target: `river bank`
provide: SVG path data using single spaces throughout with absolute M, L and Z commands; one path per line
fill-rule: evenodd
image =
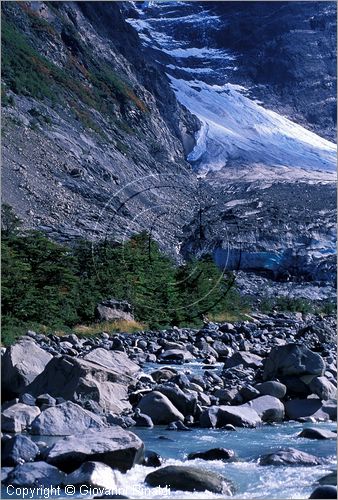
M 167 486 L 173 498 L 209 498 L 230 495 L 239 498 L 308 498 L 320 479 L 331 472 L 335 463 L 336 377 L 335 318 L 293 314 L 258 315 L 250 322 L 216 324 L 207 322 L 201 330 L 175 328 L 164 331 L 112 335 L 104 333 L 95 338 L 43 336 L 32 332 L 2 352 L 3 392 L 7 399 L 2 408 L 2 452 L 4 498 L 8 485 L 24 486 L 36 484 L 62 486 L 72 484 L 80 496 L 79 485 L 86 484 L 96 487 L 118 487 L 131 498 L 142 498 L 147 487 L 149 498 L 164 498 L 169 492 L 156 489 Z M 165 467 L 165 484 L 160 476 Z M 336 483 L 333 478 L 321 480 L 326 482 Z

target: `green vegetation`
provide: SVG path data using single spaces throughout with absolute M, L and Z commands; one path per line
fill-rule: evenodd
M 129 83 L 123 80 L 105 63 L 94 58 L 93 54 L 83 45 L 76 32 L 68 25 L 67 36 L 68 42 L 75 47 L 79 55 L 77 56 L 70 51 L 66 65 L 62 69 L 40 54 L 33 46 L 29 38 L 21 33 L 16 27 L 3 16 L 2 21 L 2 79 L 15 94 L 31 96 L 38 99 L 47 99 L 53 103 L 57 102 L 62 105 L 68 102 L 72 107 L 72 99 L 87 109 L 85 117 L 77 104 L 75 110 L 77 116 L 84 119 L 84 125 L 96 130 L 93 124 L 95 120 L 90 118 L 87 108 L 91 108 L 111 117 L 116 115 L 116 105 L 123 108 L 128 103 L 135 106 L 142 112 L 148 111 L 145 104 L 136 96 Z M 55 39 L 60 36 L 46 21 L 28 13 L 32 30 L 39 36 L 39 32 L 46 32 Z M 86 62 L 85 66 L 81 61 L 81 54 Z
M 317 302 L 304 299 L 305 298 L 283 297 L 278 297 L 274 298 L 265 298 L 261 300 L 259 309 L 264 313 L 270 313 L 274 311 L 283 312 L 296 312 L 328 315 L 336 314 L 336 303 L 334 300 L 318 301 Z
M 243 313 L 243 307 L 236 292 L 227 281 L 209 257 L 177 267 L 172 260 L 161 252 L 157 244 L 144 232 L 123 243 L 105 242 L 94 245 L 83 240 L 70 249 L 49 240 L 41 233 L 34 231 L 22 232 L 17 218 L 8 205 L 2 207 L 2 342 L 8 344 L 30 327 L 40 331 L 66 331 L 72 328 L 85 332 L 96 331 L 94 314 L 96 305 L 101 299 L 113 298 L 126 300 L 133 305 L 136 321 L 154 328 L 176 325 L 200 325 L 204 314 L 221 315 Z M 115 325 L 119 330 L 122 325 Z

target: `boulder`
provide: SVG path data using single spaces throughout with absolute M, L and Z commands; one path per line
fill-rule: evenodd
M 106 416 L 106 420 L 109 425 L 117 425 L 123 428 L 128 428 L 136 425 L 136 421 L 131 417 L 127 416 L 116 416 L 111 413 Z
M 22 403 L 17 403 L 10 406 L 3 410 L 1 416 L 1 428 L 3 432 L 22 432 L 30 426 L 33 421 L 40 413 L 40 409 L 36 406 L 32 406 L 26 405 Z
M 155 382 L 159 383 L 173 379 L 176 375 L 176 371 L 166 367 L 164 368 L 159 369 L 161 370 L 155 370 L 155 371 L 151 373 L 152 378 L 156 381 Z
M 132 376 L 140 371 L 140 366 L 129 359 L 128 355 L 126 353 L 119 351 L 108 351 L 102 348 L 97 348 L 92 351 L 84 356 L 84 359 L 103 367 L 116 372 L 127 375 Z
M 233 485 L 220 474 L 206 470 L 188 466 L 177 466 L 173 465 L 158 469 L 146 476 L 145 482 L 151 486 L 167 487 L 171 490 L 193 491 L 208 491 L 225 495 L 232 495 L 233 491 Z
M 36 398 L 30 394 L 26 393 L 24 393 L 19 396 L 19 402 L 30 406 L 39 406 L 37 405 L 36 404 Z
M 238 394 L 238 392 L 236 388 L 229 388 L 227 389 L 218 389 L 212 394 L 219 400 L 220 404 L 231 403 Z
M 135 421 L 135 426 L 139 427 L 143 427 L 152 428 L 154 425 L 152 420 L 150 416 L 141 413 L 141 412 L 139 408 L 138 407 L 135 411 L 134 419 Z
M 317 353 L 313 352 L 304 345 L 300 345 L 293 343 L 276 347 L 272 349 L 265 362 L 264 369 L 263 378 L 265 381 L 290 375 L 302 376 L 303 375 L 309 375 L 320 376 L 324 374 L 325 370 L 325 363 L 322 357 Z
M 67 475 L 67 484 L 78 485 L 87 485 L 100 488 L 111 489 L 115 486 L 116 481 L 115 474 L 112 468 L 105 464 L 100 462 L 89 461 L 82 464 L 80 468 L 71 473 Z
M 171 362 L 175 362 L 182 363 L 187 362 L 193 359 L 194 359 L 194 357 L 189 351 L 181 349 L 172 349 L 164 351 L 160 354 L 159 358 L 160 362 L 170 363 Z
M 260 465 L 291 466 L 315 466 L 321 464 L 321 460 L 313 455 L 303 452 L 293 448 L 288 448 L 286 449 L 282 449 L 265 455 L 261 457 L 259 461 Z
M 255 427 L 262 423 L 261 419 L 256 411 L 252 408 L 247 407 L 244 405 L 242 406 L 219 406 L 218 420 L 217 425 L 219 427 L 223 427 L 228 424 L 231 424 L 237 427 Z
M 39 395 L 36 399 L 36 405 L 39 406 L 40 409 L 44 409 L 51 406 L 55 406 L 57 400 L 48 394 L 41 394 L 43 395 Z
M 16 486 L 46 486 L 46 487 L 62 485 L 63 484 L 67 484 L 66 479 L 66 475 L 57 468 L 45 462 L 39 461 L 41 462 L 27 463 L 17 466 L 8 476 L 7 483 Z
M 237 366 L 242 365 L 246 367 L 258 368 L 262 366 L 262 358 L 259 356 L 246 351 L 238 351 L 225 361 L 225 368 L 232 368 Z
M 188 460 L 200 459 L 207 460 L 219 460 L 228 461 L 234 458 L 235 454 L 233 450 L 231 450 L 223 448 L 215 448 L 204 451 L 198 452 L 193 452 L 188 455 Z
M 223 342 L 217 340 L 213 342 L 213 347 L 219 356 L 219 357 L 224 358 L 230 356 L 232 352 L 233 352 L 231 348 L 225 345 Z
M 224 406 L 213 406 L 203 411 L 200 417 L 200 423 L 201 427 L 223 427 L 228 424 L 231 424 L 238 427 L 255 427 L 260 424 L 261 424 L 262 420 L 254 409 L 244 405 L 242 406 Z
M 144 456 L 144 447 L 143 443 L 136 435 L 117 426 L 112 428 L 97 430 L 89 430 L 84 434 L 80 434 L 68 437 L 55 443 L 48 451 L 46 457 L 47 462 L 58 467 L 65 472 L 72 472 L 82 465 L 82 463 L 89 461 L 99 461 L 113 468 L 124 472 L 129 469 L 135 464 L 142 463 Z
M 323 400 L 336 399 L 337 397 L 337 390 L 333 383 L 329 381 L 326 377 L 322 376 L 313 378 L 309 384 L 309 389 L 321 399 Z
M 22 463 L 27 462 L 34 461 L 39 453 L 39 449 L 37 445 L 28 437 L 24 435 L 16 435 L 11 439 L 7 440 L 3 445 L 1 454 L 3 466 L 15 466 Z
M 326 415 L 327 416 L 329 420 L 337 421 L 337 401 L 335 400 L 327 400 L 329 401 L 324 401 L 322 406 L 320 410 L 320 413 L 324 414 L 324 420 Z
M 203 410 L 199 418 L 199 422 L 201 427 L 204 428 L 217 428 L 219 407 L 217 406 L 212 406 L 208 408 L 204 410 Z
M 141 412 L 151 417 L 152 420 L 155 425 L 168 424 L 174 421 L 179 420 L 184 421 L 184 416 L 171 402 L 166 396 L 157 391 L 153 391 L 143 396 L 138 405 L 137 408 L 139 408 Z
M 157 453 L 151 450 L 146 450 L 144 456 L 144 460 L 142 464 L 142 465 L 150 467 L 158 467 L 162 465 L 163 460 L 161 456 Z
M 337 435 L 333 432 L 324 429 L 312 428 L 304 428 L 298 436 L 299 437 L 301 437 L 309 439 L 317 439 L 321 440 L 330 439 L 337 439 Z
M 318 480 L 318 483 L 322 485 L 337 485 L 337 470 L 335 470 L 322 477 Z
M 249 384 L 240 388 L 239 392 L 238 393 L 234 399 L 234 401 L 236 404 L 238 399 L 239 403 L 243 402 L 247 402 L 252 400 L 260 396 L 260 395 L 259 391 Z
M 41 348 L 32 338 L 24 336 L 15 344 L 7 348 L 5 353 L 2 357 L 1 370 L 1 374 L 3 393 L 4 399 L 9 399 L 22 393 L 37 376 L 42 373 L 48 362 L 52 359 L 52 355 Z
M 279 399 L 283 399 L 286 394 L 287 389 L 285 385 L 279 382 L 275 381 L 268 381 L 258 384 L 255 385 L 255 388 L 259 391 L 261 395 L 267 395 L 275 397 Z
M 176 385 L 159 385 L 155 387 L 155 390 L 166 396 L 172 403 L 184 416 L 188 415 L 192 415 L 196 412 L 197 398 L 195 395 L 185 392 Z
M 96 318 L 100 321 L 109 321 L 118 320 L 133 321 L 134 319 L 132 312 L 132 306 L 128 302 L 119 300 L 111 299 L 103 301 L 96 306 L 95 313 Z
M 310 499 L 326 499 L 324 500 L 333 499 L 337 499 L 337 487 L 332 485 L 325 485 L 323 486 L 318 486 L 312 493 L 309 498 Z
M 193 430 L 189 427 L 188 427 L 179 420 L 175 422 L 171 422 L 167 427 L 166 430 L 175 431 L 191 431 Z
M 12 467 L 1 467 L 1 482 L 2 484 L 6 484 L 8 479 L 9 474 L 13 471 L 14 468 Z
M 321 409 L 322 405 L 321 401 L 318 399 L 313 398 L 309 399 L 296 399 L 285 402 L 285 409 L 286 415 L 289 419 L 296 420 L 300 418 L 309 417 L 313 416 L 317 411 Z
M 249 402 L 244 405 L 255 410 L 263 422 L 279 422 L 284 419 L 285 411 L 283 403 L 277 398 L 269 395 L 264 395 L 266 396 L 261 396 Z
M 31 434 L 43 435 L 66 436 L 76 433 L 85 432 L 89 429 L 98 429 L 107 426 L 100 417 L 70 401 L 68 401 L 56 406 L 51 407 L 45 410 L 32 422 L 31 429 Z
M 74 401 L 81 405 L 85 405 L 87 401 L 96 403 L 101 410 L 107 411 L 111 411 L 116 414 L 120 414 L 125 410 L 131 408 L 128 398 L 128 384 L 134 383 L 134 378 L 135 370 L 133 367 L 131 372 L 127 372 L 123 360 L 128 364 L 132 362 L 126 360 L 126 356 L 123 352 L 108 351 L 97 349 L 91 353 L 95 361 L 68 356 L 56 357 L 49 362 L 42 374 L 38 376 L 28 388 L 29 392 L 36 396 L 43 393 L 47 393 L 54 397 L 61 397 L 67 400 Z M 114 355 L 108 359 L 115 360 L 114 368 L 108 368 L 102 365 L 107 363 L 107 358 L 104 357 L 100 365 L 97 358 L 98 356 L 97 350 Z

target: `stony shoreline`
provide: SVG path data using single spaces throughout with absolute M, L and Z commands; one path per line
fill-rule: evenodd
M 14 345 L 2 350 L 3 405 L 2 410 L 2 484 L 59 486 L 86 484 L 104 487 L 110 484 L 116 470 L 124 472 L 139 464 L 157 468 L 144 479 L 147 485 L 187 491 L 208 491 L 231 496 L 237 486 L 218 474 L 188 465 L 180 466 L 166 465 L 161 456 L 145 448 L 143 441 L 133 433 L 133 428 L 165 425 L 171 431 L 188 432 L 198 428 L 215 428 L 234 433 L 240 427 L 252 428 L 295 420 L 312 423 L 336 421 L 336 339 L 334 318 L 292 313 L 253 316 L 252 321 L 219 324 L 207 323 L 200 329 L 182 328 L 126 334 L 103 334 L 94 338 L 81 338 L 73 334 L 62 337 L 29 332 Z M 275 449 L 268 454 L 257 457 L 260 465 L 319 465 L 322 459 L 296 448 Z M 219 447 L 199 452 L 187 459 L 218 460 L 230 462 L 236 459 L 236 451 Z M 308 439 L 336 439 L 336 433 L 315 426 L 302 430 L 300 437 Z M 335 480 L 331 479 L 331 484 L 321 485 L 313 498 L 336 498 Z M 198 374 L 188 368 L 190 363 L 200 362 L 201 369 Z M 53 436 L 58 439 L 50 446 L 44 440 L 44 436 Z M 141 369 L 149 363 L 156 367 L 149 373 Z

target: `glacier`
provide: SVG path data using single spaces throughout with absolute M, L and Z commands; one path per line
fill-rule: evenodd
M 201 127 L 197 134 L 195 147 L 187 158 L 199 176 L 205 176 L 210 173 L 219 172 L 219 179 L 246 178 L 250 181 L 261 179 L 323 181 L 334 181 L 336 177 L 336 145 L 301 126 L 281 114 L 266 108 L 263 104 L 251 98 L 249 92 L 244 87 L 227 82 L 228 74 L 237 70 L 236 54 L 230 52 L 203 45 L 201 39 L 189 40 L 184 36 L 184 27 L 193 23 L 200 25 L 203 20 L 208 30 L 219 23 L 219 16 L 211 15 L 206 8 L 200 7 L 184 16 L 180 16 L 180 8 L 186 4 L 182 2 L 152 2 L 152 6 L 157 8 L 154 15 L 146 15 L 143 9 L 137 7 L 139 17 L 128 20 L 140 34 L 145 45 L 162 54 L 164 67 L 178 100 L 200 119 Z M 162 8 L 166 7 L 179 9 L 175 13 Z M 178 25 L 182 26 L 182 33 L 176 29 Z M 218 83 L 214 84 L 215 76 Z

